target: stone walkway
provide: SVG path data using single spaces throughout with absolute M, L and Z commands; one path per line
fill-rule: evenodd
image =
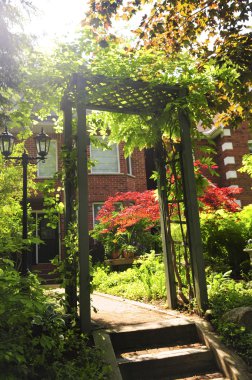
M 146 328 L 150 326 L 162 327 L 162 326 L 183 324 L 188 323 L 188 320 L 179 312 L 171 310 L 163 311 L 154 306 L 113 296 L 109 295 L 101 294 L 95 292 L 92 296 L 92 312 L 91 317 L 93 322 L 105 328 L 120 331 L 134 327 L 140 328 Z

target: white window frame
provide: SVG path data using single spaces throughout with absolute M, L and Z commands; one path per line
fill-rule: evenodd
M 126 160 L 127 175 L 133 176 L 132 163 L 132 157 L 131 155 L 127 157 Z
M 252 140 L 248 140 L 248 149 L 250 154 L 252 154 Z
M 97 224 L 98 221 L 96 220 L 95 215 L 95 205 L 102 205 L 105 203 L 103 202 L 93 202 L 92 204 L 92 208 L 93 222 L 93 226 L 94 228 L 95 224 Z
M 50 141 L 50 146 L 51 144 L 51 143 L 55 143 L 55 171 L 53 175 L 49 176 L 44 176 L 39 174 L 39 162 L 37 165 L 37 177 L 38 179 L 53 178 L 54 174 L 58 171 L 58 146 L 57 141 L 58 140 L 54 139 Z M 46 158 L 45 161 L 46 163 Z
M 104 171 L 98 172 L 99 171 L 93 172 L 93 167 L 91 167 L 91 174 L 96 175 L 101 175 L 105 174 L 106 175 L 108 174 L 113 175 L 120 174 L 120 159 L 119 150 L 119 146 L 118 144 L 114 144 L 116 145 L 116 149 L 117 161 L 118 171 L 116 172 L 113 171 L 109 172 L 102 172 Z M 95 160 L 92 156 L 92 143 L 90 143 L 90 156 L 91 160 Z M 98 136 L 97 136 L 98 138 L 100 137 Z

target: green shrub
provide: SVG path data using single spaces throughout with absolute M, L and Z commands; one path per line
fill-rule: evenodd
M 108 267 L 100 266 L 95 266 L 93 274 L 93 285 L 96 290 L 106 293 L 125 297 L 130 299 L 139 300 L 151 300 L 164 298 L 166 294 L 165 285 L 165 281 L 164 266 L 161 257 L 156 257 L 153 251 L 152 253 L 144 256 L 136 261 L 132 268 L 130 268 L 122 272 L 113 272 Z
M 0 262 L 0 296 L 1 300 L 0 309 L 0 379 L 29 379 L 46 379 L 50 380 L 66 378 L 71 379 L 105 379 L 107 370 L 104 366 L 97 351 L 93 347 L 89 346 L 89 342 L 86 336 L 82 335 L 76 325 L 66 325 L 66 319 L 62 312 L 60 303 L 44 294 L 43 290 L 36 277 L 32 274 L 26 277 L 21 277 L 17 271 L 13 269 L 13 263 L 9 260 L 3 258 Z
M 245 359 L 248 364 L 252 364 L 252 333 L 245 329 L 245 327 L 232 323 L 223 320 L 223 314 L 228 311 L 241 306 L 252 306 L 252 283 L 241 281 L 237 282 L 229 278 L 230 272 L 223 275 L 221 274 L 211 274 L 208 278 L 208 290 L 210 307 L 212 311 L 212 322 L 217 331 L 223 339 L 224 343 L 233 348 Z
M 249 268 L 249 259 L 247 254 L 243 250 L 249 237 L 250 233 L 245 221 L 245 213 L 241 212 L 233 213 L 227 212 L 223 210 L 219 210 L 214 213 L 201 213 L 201 231 L 206 265 L 210 267 L 214 272 L 225 272 L 232 269 L 232 276 L 238 278 L 242 271 L 248 272 Z

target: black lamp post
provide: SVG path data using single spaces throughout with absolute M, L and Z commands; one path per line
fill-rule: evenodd
M 23 186 L 22 209 L 23 213 L 22 218 L 22 238 L 27 240 L 28 234 L 28 229 L 27 206 L 27 167 L 29 163 L 36 163 L 41 160 L 45 160 L 47 155 L 49 151 L 50 143 L 50 137 L 44 133 L 43 128 L 41 129 L 41 133 L 36 136 L 35 139 L 38 157 L 29 157 L 25 150 L 24 151 L 21 157 L 12 157 L 11 155 L 13 150 L 14 142 L 14 136 L 8 132 L 7 127 L 5 127 L 5 131 L 0 135 L 0 150 L 5 159 L 12 159 L 18 161 L 20 160 L 23 168 Z M 22 254 L 21 267 L 21 274 L 25 276 L 29 271 L 29 266 L 28 253 L 26 249 Z

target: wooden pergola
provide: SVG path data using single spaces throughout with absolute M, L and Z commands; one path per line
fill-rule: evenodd
M 72 150 L 72 108 L 76 109 L 77 117 L 77 175 L 78 197 L 78 224 L 80 277 L 79 290 L 80 318 L 82 332 L 87 332 L 91 331 L 90 294 L 89 254 L 88 213 L 88 177 L 87 154 L 88 139 L 86 115 L 88 110 L 94 110 L 143 115 L 158 115 L 162 114 L 167 104 L 175 99 L 187 97 L 187 89 L 179 86 L 171 86 L 164 84 L 155 85 L 142 81 L 114 77 L 96 76 L 87 76 L 75 73 L 62 101 L 62 109 L 64 113 L 64 136 L 66 149 Z M 182 108 L 178 113 L 182 151 L 182 156 L 184 175 L 184 196 L 187 215 L 187 222 L 194 288 L 197 302 L 199 309 L 205 309 L 207 304 L 207 292 L 204 267 L 195 179 L 190 132 L 190 122 L 186 111 Z M 175 277 L 173 267 L 169 237 L 167 233 L 167 215 L 168 209 L 166 187 L 166 170 L 162 160 L 157 155 L 156 164 L 159 174 L 158 186 L 163 255 L 165 267 L 167 298 L 168 306 L 173 309 L 177 304 Z M 65 182 L 65 201 L 66 207 L 65 222 L 67 226 L 71 219 L 72 205 L 72 196 L 71 183 Z M 157 152 L 162 151 L 162 136 L 160 132 L 160 138 L 155 147 Z

